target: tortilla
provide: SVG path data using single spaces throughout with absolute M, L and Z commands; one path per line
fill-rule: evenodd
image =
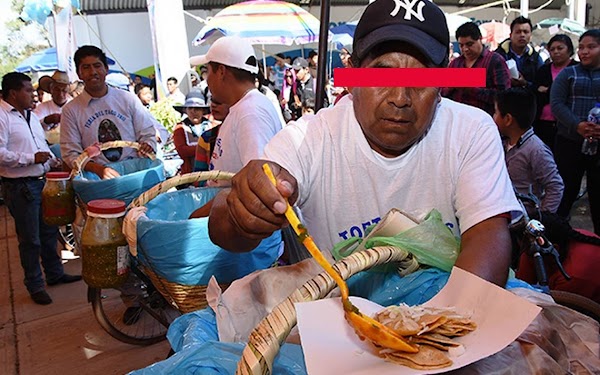
M 390 306 L 377 313 L 373 318 L 390 328 L 403 337 L 411 344 L 416 344 L 419 349 L 418 353 L 409 353 L 383 348 L 379 350 L 379 355 L 383 356 L 388 360 L 414 369 L 425 370 L 432 370 L 451 366 L 452 362 L 447 354 L 450 350 L 454 351 L 458 348 L 464 349 L 460 343 L 453 340 L 453 337 L 462 336 L 476 329 L 477 325 L 469 318 L 457 313 L 452 308 L 444 309 L 417 306 L 411 307 L 404 304 L 396 306 Z

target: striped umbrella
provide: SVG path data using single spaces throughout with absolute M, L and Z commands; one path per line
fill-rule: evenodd
M 319 41 L 319 31 L 320 23 L 318 19 L 300 7 L 283 1 L 269 0 L 251 0 L 232 5 L 220 11 L 213 17 L 207 19 L 206 24 L 200 31 L 193 41 L 193 45 L 212 44 L 218 37 L 236 35 L 247 40 L 252 44 L 268 44 L 285 45 L 314 43 Z

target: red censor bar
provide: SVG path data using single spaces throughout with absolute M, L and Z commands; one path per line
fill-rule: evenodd
M 334 85 L 337 87 L 486 87 L 486 68 L 336 68 L 334 71 Z

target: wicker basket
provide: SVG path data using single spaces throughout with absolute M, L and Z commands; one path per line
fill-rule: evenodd
M 81 253 L 81 236 L 84 223 L 87 217 L 87 204 L 76 193 L 75 198 L 75 202 L 77 209 L 77 214 L 75 221 L 72 225 L 72 227 L 74 238 L 74 244 L 75 250 L 79 253 Z M 84 150 L 73 162 L 73 166 L 70 173 L 70 179 L 73 180 L 78 175 L 83 174 L 84 168 L 87 163 L 91 158 L 87 150 Z M 100 151 L 107 150 L 113 148 L 129 147 L 138 150 L 140 146 L 140 144 L 136 142 L 119 140 L 117 141 L 106 142 L 99 145 Z M 148 156 L 151 160 L 155 160 L 155 154 L 149 154 Z
M 241 375 L 254 374 L 271 374 L 273 361 L 297 320 L 294 303 L 314 301 L 324 297 L 337 286 L 327 273 L 323 272 L 310 280 L 294 292 L 284 301 L 277 306 L 269 315 L 265 317 L 251 333 L 237 368 L 236 374 Z M 408 253 L 401 249 L 388 246 L 383 247 L 377 247 L 357 252 L 338 262 L 333 266 L 340 274 L 344 280 L 361 271 L 383 264 L 393 262 L 400 262 L 407 258 Z
M 78 174 L 82 173 L 84 168 L 87 163 L 91 158 L 87 150 L 84 150 L 80 156 L 76 158 L 73 162 L 73 166 L 71 172 L 71 178 L 74 178 Z M 106 142 L 99 145 L 101 151 L 102 151 L 114 148 L 121 148 L 126 147 L 133 148 L 139 151 L 140 144 L 136 142 L 128 141 L 112 141 L 110 142 Z M 147 156 L 152 160 L 156 159 L 154 154 L 151 154 Z
M 139 266 L 142 270 L 151 280 L 153 284 L 157 289 L 167 300 L 172 305 L 181 312 L 185 313 L 201 309 L 207 307 L 206 292 L 207 285 L 184 285 L 172 282 L 161 276 L 156 273 L 152 264 L 146 264 Z M 208 180 L 230 180 L 234 174 L 228 172 L 212 171 L 210 172 L 196 172 L 174 177 L 156 185 L 132 201 L 128 208 L 140 207 L 145 205 L 160 194 L 168 191 L 177 186 Z M 149 262 L 150 258 L 144 252 L 143 248 L 138 248 L 144 255 Z M 222 289 L 226 288 L 229 284 L 220 284 Z

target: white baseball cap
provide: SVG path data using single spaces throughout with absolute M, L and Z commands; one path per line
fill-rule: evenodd
M 259 72 L 257 60 L 252 45 L 245 40 L 237 36 L 225 36 L 216 40 L 211 46 L 206 54 L 191 57 L 190 62 L 191 66 L 204 65 L 210 62 L 220 63 L 227 66 L 242 69 L 254 74 Z

